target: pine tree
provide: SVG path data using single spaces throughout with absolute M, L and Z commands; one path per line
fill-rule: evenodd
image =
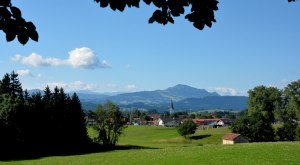
M 11 93 L 10 84 L 10 76 L 7 72 L 3 77 L 1 81 L 0 82 L 0 94 L 7 94 Z
M 44 104 L 50 104 L 52 95 L 51 91 L 49 87 L 50 86 L 46 86 L 46 89 L 45 87 L 44 92 L 43 99 L 42 99 Z
M 20 106 L 20 100 L 11 96 L 10 94 L 3 94 L 1 95 L 0 110 L 0 118 L 1 124 L 0 128 L 3 130 L 1 130 L 0 142 L 1 146 L 5 145 L 3 146 L 15 145 L 21 142 L 22 140 L 20 134 L 20 128 L 17 122 L 17 112 Z
M 82 143 L 86 142 L 88 135 L 87 137 L 87 133 L 85 121 L 85 115 L 83 110 L 82 109 L 81 105 L 80 100 L 76 93 L 73 93 L 73 94 L 70 101 L 70 106 L 69 113 L 67 114 L 71 115 L 68 117 L 71 119 L 70 122 L 70 127 L 67 129 L 70 129 L 74 140 L 74 142 L 81 143 Z
M 10 87 L 11 93 L 13 97 L 17 97 L 21 100 L 23 101 L 23 93 L 22 86 L 18 78 L 18 74 L 13 71 L 10 75 Z

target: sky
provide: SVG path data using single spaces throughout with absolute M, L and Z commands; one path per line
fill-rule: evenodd
M 67 91 L 88 90 L 99 92 L 128 92 L 148 90 L 164 89 L 179 84 L 184 84 L 210 91 L 215 91 L 223 95 L 247 95 L 247 91 L 259 85 L 283 87 L 292 81 L 300 79 L 300 1 L 293 3 L 289 3 L 285 0 L 256 0 L 236 1 L 226 0 L 220 1 L 216 15 L 217 22 L 210 28 L 205 27 L 203 31 L 198 30 L 182 16 L 175 18 L 175 24 L 161 25 L 156 23 L 148 25 L 148 20 L 155 10 L 154 6 L 148 6 L 141 3 L 140 8 L 126 8 L 124 12 L 116 12 L 108 8 L 102 8 L 92 0 L 53 0 L 49 1 L 27 0 L 12 0 L 12 4 L 21 9 L 23 18 L 34 23 L 40 36 L 38 42 L 30 41 L 24 46 L 17 41 L 6 43 L 4 32 L 0 31 L 0 76 L 15 71 L 19 74 L 24 89 L 42 89 L 47 85 L 64 87 Z

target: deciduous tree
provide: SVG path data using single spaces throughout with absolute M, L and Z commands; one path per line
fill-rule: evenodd
M 178 126 L 178 130 L 177 128 L 179 134 L 182 136 L 184 136 L 184 138 L 187 138 L 189 135 L 194 134 L 197 128 L 196 122 L 195 124 L 191 119 L 188 120 L 186 120 Z
M 98 132 L 98 136 L 96 140 L 106 146 L 114 146 L 117 142 L 119 137 L 122 133 L 123 129 L 125 128 L 125 124 L 124 117 L 120 111 L 118 106 L 109 101 L 108 101 L 102 106 L 103 105 L 98 105 L 96 111 L 96 121 L 97 123 L 95 127 Z
M 282 108 L 277 111 L 277 114 L 278 120 L 282 122 L 283 124 L 282 126 L 278 128 L 277 133 L 277 135 L 281 141 L 293 141 L 297 139 L 297 132 L 298 122 L 300 114 L 300 80 L 292 82 L 285 87 L 282 98 L 283 99 L 282 104 Z

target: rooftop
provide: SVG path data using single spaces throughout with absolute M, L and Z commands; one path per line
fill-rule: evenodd
M 229 133 L 223 136 L 224 141 L 225 140 L 233 140 L 242 135 L 234 133 Z

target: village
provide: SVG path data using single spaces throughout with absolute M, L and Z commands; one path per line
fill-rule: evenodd
M 169 110 L 164 112 L 165 113 L 150 113 L 148 114 L 142 111 L 137 109 L 128 113 L 127 111 L 127 118 L 125 114 L 125 117 L 126 125 L 132 125 L 137 126 L 141 125 L 146 126 L 155 126 L 172 127 L 176 127 L 180 125 L 184 121 L 190 119 L 195 123 L 196 123 L 198 128 L 203 129 L 225 127 L 229 126 L 234 120 L 233 118 L 229 118 L 225 116 L 219 116 L 213 115 L 205 116 L 205 118 L 197 118 L 195 114 L 190 114 L 186 112 L 175 112 L 175 108 L 171 99 L 171 102 Z M 93 113 L 94 112 L 90 112 L 90 115 L 86 115 L 86 122 L 87 126 L 93 126 L 96 122 Z
M 171 104 L 169 110 L 162 113 L 152 113 L 146 114 L 145 112 L 138 110 L 131 111 L 124 119 L 127 126 L 146 126 L 169 127 L 177 127 L 185 121 L 192 120 L 196 125 L 198 131 L 210 129 L 227 128 L 235 121 L 235 115 L 217 115 L 219 111 L 211 112 L 205 115 L 197 116 L 193 113 L 181 112 L 175 112 L 173 103 L 171 100 Z M 247 143 L 249 142 L 248 138 L 236 133 L 227 133 L 222 138 L 222 143 L 225 144 Z M 94 115 L 86 115 L 86 123 L 88 127 L 93 127 L 96 123 L 96 119 L 95 121 Z M 231 112 L 226 112 L 229 113 Z

